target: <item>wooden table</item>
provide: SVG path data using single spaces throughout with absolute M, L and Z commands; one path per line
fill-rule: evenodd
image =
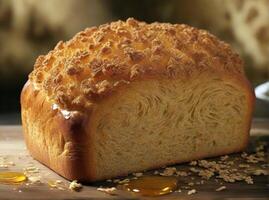
M 25 185 L 27 184 L 19 185 L 6 185 L 0 184 L 0 199 L 13 200 L 20 199 L 18 200 L 51 199 L 57 200 L 70 199 L 139 199 L 164 199 L 168 200 L 177 199 L 204 199 L 208 200 L 215 199 L 225 199 L 233 200 L 246 199 L 244 200 L 257 199 L 262 200 L 269 199 L 269 183 L 268 176 L 259 176 L 254 179 L 255 184 L 251 185 L 241 182 L 230 184 L 226 184 L 227 190 L 219 192 L 215 191 L 217 183 L 213 180 L 208 180 L 205 185 L 195 186 L 198 192 L 193 195 L 187 195 L 186 191 L 181 193 L 173 193 L 168 195 L 152 198 L 135 196 L 125 192 L 120 192 L 116 197 L 96 190 L 96 188 L 100 186 L 105 186 L 109 183 L 104 182 L 83 186 L 83 189 L 79 192 L 73 192 L 68 189 L 69 182 L 64 179 L 30 157 L 27 151 L 23 140 L 21 126 L 0 126 L 0 161 L 5 157 L 7 161 L 12 162 L 7 169 L 0 168 L 0 171 L 8 170 L 13 171 L 21 171 L 25 168 L 32 165 L 39 168 L 41 170 L 36 174 L 41 176 L 41 184 Z M 251 142 L 258 140 L 269 142 L 269 120 L 254 120 L 251 132 Z M 64 181 L 61 184 L 64 190 L 52 188 L 47 184 L 50 181 L 54 181 L 59 180 Z M 177 165 L 181 167 L 185 165 Z

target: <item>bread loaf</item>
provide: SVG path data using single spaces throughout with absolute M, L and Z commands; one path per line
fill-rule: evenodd
M 129 173 L 214 156 L 242 151 L 247 146 L 254 101 L 254 93 L 244 74 L 243 65 L 238 55 L 232 51 L 229 45 L 219 40 L 208 32 L 184 25 L 163 23 L 146 24 L 129 18 L 126 22 L 120 21 L 86 29 L 67 42 L 59 42 L 55 48 L 46 55 L 38 57 L 28 81 L 25 85 L 21 95 L 22 119 L 25 141 L 30 152 L 33 157 L 67 179 L 74 179 L 82 181 L 95 181 L 125 175 Z

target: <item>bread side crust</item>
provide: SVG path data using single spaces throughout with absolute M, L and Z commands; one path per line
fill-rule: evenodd
M 47 99 L 42 91 L 35 90 L 32 84 L 28 80 L 23 89 L 21 95 L 21 103 L 22 123 L 26 145 L 32 157 L 44 164 L 62 176 L 70 180 L 88 181 L 93 180 L 93 176 L 94 174 L 92 170 L 93 166 L 91 163 L 91 140 L 88 136 L 86 128 L 88 121 L 88 115 L 77 112 L 72 113 L 68 119 L 66 119 L 59 109 L 52 109 L 52 104 Z
M 245 88 L 247 92 L 247 112 L 246 117 L 247 121 L 245 129 L 246 135 L 245 145 L 241 148 L 238 152 L 242 151 L 246 149 L 248 145 L 250 137 L 250 131 L 252 122 L 253 112 L 254 114 L 255 103 L 256 99 L 255 92 L 248 79 L 244 76 L 238 76 L 238 79 L 235 79 L 242 84 L 243 88 Z M 244 87 L 243 85 L 244 83 Z
M 226 152 L 223 154 L 222 155 L 244 151 L 247 147 L 248 146 L 250 133 L 252 118 L 254 110 L 255 103 L 255 99 L 256 99 L 254 90 L 249 81 L 244 74 L 240 74 L 226 73 L 227 74 L 222 74 L 223 78 L 227 80 L 227 82 L 237 85 L 242 88 L 243 91 L 246 95 L 246 99 L 247 107 L 246 116 L 242 116 L 246 119 L 246 123 L 244 129 L 245 135 L 245 139 L 242 146 L 238 146 L 238 147 L 236 150 L 228 152 Z

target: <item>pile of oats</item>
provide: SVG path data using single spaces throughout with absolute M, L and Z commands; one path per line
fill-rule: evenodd
M 217 185 L 215 191 L 218 192 L 226 190 L 228 188 L 223 184 L 228 183 L 234 183 L 239 181 L 244 182 L 247 184 L 254 184 L 253 176 L 269 175 L 269 166 L 267 158 L 266 160 L 265 147 L 264 149 L 265 144 L 261 144 L 255 149 L 255 153 L 249 154 L 245 152 L 242 153 L 241 156 L 231 156 L 225 155 L 218 158 L 220 159 L 197 160 L 191 161 L 187 167 L 183 165 L 175 167 L 165 167 L 161 170 L 155 170 L 152 175 L 167 176 L 165 177 L 173 176 L 180 177 L 179 187 L 175 192 L 181 192 L 185 190 L 188 195 L 191 195 L 197 193 L 197 190 L 193 188 L 197 185 L 202 185 L 206 183 L 210 180 L 216 182 Z M 145 175 L 141 172 L 131 174 L 134 176 L 127 179 L 120 180 L 122 179 L 107 180 L 107 182 L 122 184 L 129 182 L 129 180 L 138 178 Z

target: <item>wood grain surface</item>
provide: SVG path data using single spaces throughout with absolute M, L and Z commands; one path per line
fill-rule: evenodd
M 25 183 L 20 185 L 10 185 L 0 184 L 0 199 L 13 200 L 26 200 L 47 199 L 51 200 L 94 199 L 164 199 L 168 200 L 179 199 L 202 199 L 211 200 L 225 199 L 230 200 L 237 199 L 235 200 L 245 199 L 243 200 L 257 199 L 261 200 L 265 199 L 269 200 L 269 181 L 268 176 L 260 176 L 254 177 L 254 184 L 249 185 L 243 182 L 231 183 L 225 183 L 226 190 L 219 192 L 214 191 L 221 185 L 214 179 L 211 179 L 204 184 L 195 186 L 197 193 L 193 195 L 187 195 L 187 190 L 180 193 L 173 193 L 168 195 L 152 198 L 135 196 L 127 192 L 119 191 L 117 195 L 113 196 L 96 190 L 99 186 L 114 186 L 112 183 L 102 182 L 91 184 L 83 184 L 83 189 L 79 192 L 75 192 L 68 189 L 69 182 L 38 162 L 32 159 L 29 155 L 25 146 L 23 139 L 21 126 L 0 126 L 0 161 L 4 159 L 11 164 L 6 168 L 0 167 L 0 171 L 18 171 L 23 172 L 26 167 L 33 166 L 40 169 L 34 176 L 41 176 L 41 183 L 37 183 L 29 185 Z M 269 119 L 267 120 L 254 120 L 251 132 L 251 140 L 248 151 L 252 151 L 253 146 L 256 141 L 263 141 L 269 143 Z M 48 185 L 48 182 L 59 180 L 63 181 L 60 185 L 62 189 L 54 188 Z M 184 179 L 184 180 L 179 177 L 179 185 L 185 183 L 189 180 Z M 188 165 L 182 164 L 175 167 L 183 168 Z M 266 149 L 267 155 L 268 157 L 268 149 Z M 232 155 L 236 157 L 241 155 Z M 153 172 L 145 172 L 150 174 Z

